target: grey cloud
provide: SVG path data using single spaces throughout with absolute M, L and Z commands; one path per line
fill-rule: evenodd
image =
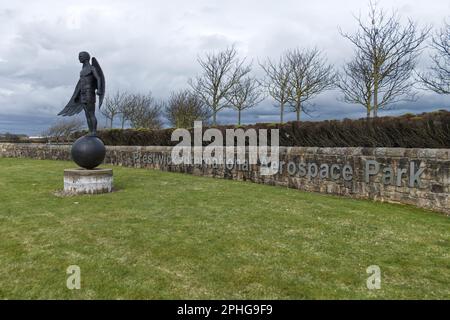
M 72 0 L 65 1 L 43 0 L 4 3 L 0 15 L 0 131 L 13 131 L 37 134 L 46 126 L 57 120 L 56 114 L 65 104 L 70 97 L 77 80 L 80 67 L 76 58 L 79 51 L 86 50 L 98 58 L 107 77 L 108 90 L 113 93 L 116 89 L 145 92 L 152 91 L 156 97 L 163 98 L 173 91 L 187 86 L 187 81 L 200 71 L 196 60 L 199 55 L 235 44 L 241 54 L 254 61 L 255 71 L 258 76 L 262 74 L 256 63 L 267 57 L 276 57 L 287 48 L 316 46 L 324 51 L 330 62 L 338 66 L 351 57 L 352 47 L 338 34 L 338 26 L 351 33 L 356 27 L 351 14 L 366 10 L 366 4 L 358 0 L 337 1 L 327 0 L 316 1 L 282 0 L 277 2 L 269 0 L 228 1 L 224 2 L 203 0 L 193 1 L 164 1 Z M 385 8 L 397 7 L 400 13 L 411 17 L 423 25 L 428 24 L 439 25 L 450 11 L 450 3 L 446 0 L 436 0 L 428 2 L 402 0 L 390 1 L 380 1 Z M 331 90 L 315 99 L 316 110 L 308 120 L 316 120 L 348 117 L 352 118 L 364 116 L 362 107 L 345 104 L 337 100 L 339 93 Z M 449 107 L 448 99 L 427 93 L 417 102 L 398 105 L 396 109 L 385 113 L 419 112 Z M 273 122 L 278 120 L 278 110 L 268 98 L 256 108 L 243 113 L 244 122 Z M 219 122 L 234 123 L 237 115 L 231 110 L 225 110 L 219 114 Z M 425 67 L 427 60 L 425 50 L 420 67 Z M 287 113 L 287 120 L 294 120 L 294 113 Z

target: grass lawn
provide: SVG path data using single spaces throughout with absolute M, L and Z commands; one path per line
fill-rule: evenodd
M 303 192 L 277 187 L 149 170 L 114 167 L 116 192 L 97 196 L 57 197 L 53 193 L 62 188 L 63 169 L 75 166 L 68 162 L 15 159 L 0 159 L 0 299 L 34 299 L 38 298 L 61 299 L 226 299 L 283 299 L 450 298 L 450 219 L 443 215 L 407 206 L 371 202 Z M 381 290 L 368 290 L 366 286 L 366 268 L 371 265 L 380 265 L 382 275 Z M 77 264 L 81 269 L 81 290 L 68 290 L 66 286 L 66 267 Z

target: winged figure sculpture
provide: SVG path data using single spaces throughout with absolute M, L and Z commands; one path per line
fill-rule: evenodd
M 71 116 L 79 113 L 84 109 L 90 134 L 91 135 L 96 137 L 97 127 L 97 120 L 95 114 L 96 95 L 99 95 L 99 109 L 102 105 L 105 93 L 105 80 L 103 72 L 98 62 L 95 57 L 92 57 L 92 65 L 90 62 L 91 59 L 89 53 L 84 51 L 79 53 L 79 61 L 83 65 L 80 74 L 80 78 L 75 88 L 75 90 L 70 100 L 63 110 L 57 115 L 66 116 Z

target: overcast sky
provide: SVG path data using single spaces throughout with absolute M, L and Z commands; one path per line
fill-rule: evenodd
M 58 1 L 12 1 L 0 0 L 0 132 L 6 131 L 36 135 L 58 119 L 56 115 L 69 100 L 79 76 L 80 65 L 77 59 L 79 51 L 86 50 L 98 59 L 106 76 L 108 94 L 118 89 L 144 93 L 150 91 L 158 98 L 165 98 L 170 91 L 187 87 L 187 80 L 199 72 L 197 56 L 235 44 L 240 54 L 255 62 L 255 75 L 261 75 L 256 63 L 266 57 L 277 58 L 282 51 L 289 48 L 315 46 L 323 51 L 331 62 L 338 68 L 352 56 L 352 46 L 338 34 L 338 26 L 347 32 L 356 31 L 356 25 L 352 14 L 366 13 L 367 3 L 360 0 L 226 0 L 111 1 L 94 0 Z M 381 0 L 379 5 L 388 10 L 395 8 L 404 18 L 411 17 L 422 26 L 429 25 L 440 27 L 450 14 L 450 0 Z M 329 91 L 314 100 L 316 110 L 310 120 L 363 117 L 365 113 L 361 106 L 344 104 L 338 101 L 339 91 Z M 388 113 L 422 112 L 437 109 L 449 109 L 449 98 L 424 92 L 417 102 L 400 105 Z M 278 111 L 269 99 L 259 106 L 243 113 L 243 122 L 271 122 L 279 120 Z M 236 122 L 236 113 L 230 110 L 219 113 L 218 119 L 221 123 Z M 426 50 L 418 67 L 424 68 L 428 62 Z M 294 119 L 294 113 L 288 113 L 286 119 Z

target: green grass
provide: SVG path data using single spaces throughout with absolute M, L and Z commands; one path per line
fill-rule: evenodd
M 62 188 L 62 170 L 74 166 L 67 162 L 14 159 L 0 159 L 0 299 L 24 298 L 73 299 L 213 299 L 283 299 L 450 298 L 450 222 L 448 217 L 409 206 L 378 203 L 303 192 L 277 187 L 149 170 L 113 167 L 117 192 L 94 196 L 58 197 L 53 193 Z M 366 286 L 366 267 L 379 264 L 382 274 L 382 289 L 369 291 Z M 66 289 L 66 267 L 77 264 L 81 269 L 81 290 Z

